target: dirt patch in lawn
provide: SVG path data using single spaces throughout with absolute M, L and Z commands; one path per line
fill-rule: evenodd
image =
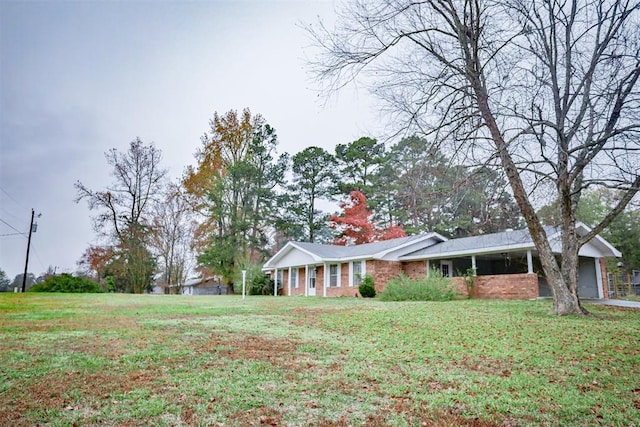
M 262 336 L 241 334 L 212 334 L 206 342 L 195 345 L 194 351 L 196 355 L 204 353 L 213 354 L 225 359 L 238 360 L 248 360 L 262 362 L 266 362 L 276 367 L 291 370 L 296 370 L 304 368 L 298 364 L 299 359 L 295 357 L 291 357 L 292 354 L 300 353 L 298 349 L 302 342 L 294 339 L 281 337 L 277 338 L 271 338 Z
M 33 420 L 26 419 L 24 415 L 34 411 L 59 410 L 78 410 L 77 397 L 80 396 L 84 402 L 101 401 L 117 404 L 116 396 L 138 389 L 155 389 L 163 375 L 155 370 L 139 370 L 125 373 L 94 373 L 90 374 L 77 371 L 60 373 L 54 376 L 42 377 L 35 380 L 20 382 L 13 385 L 5 394 L 14 398 L 11 400 L 5 399 L 0 406 L 0 425 L 14 426 L 34 424 Z
M 481 418 L 466 418 L 461 415 L 462 408 L 452 408 L 448 410 L 431 411 L 425 405 L 415 406 L 409 399 L 391 400 L 389 406 L 366 416 L 364 420 L 354 420 L 351 414 L 340 415 L 335 419 L 322 418 L 315 420 L 309 420 L 303 424 L 312 427 L 352 427 L 356 425 L 366 427 L 389 427 L 397 425 L 398 418 L 402 419 L 409 425 L 416 425 L 428 427 L 447 427 L 451 426 L 474 427 L 515 427 L 519 425 L 517 421 L 506 418 L 499 420 L 489 420 Z M 257 426 L 283 426 L 288 425 L 285 412 L 278 409 L 265 406 L 231 414 L 227 419 L 226 425 Z

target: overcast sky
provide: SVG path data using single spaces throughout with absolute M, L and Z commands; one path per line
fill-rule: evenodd
M 38 275 L 52 265 L 59 272 L 73 272 L 83 251 L 96 240 L 86 203 L 75 204 L 74 182 L 80 180 L 91 189 L 103 189 L 111 181 L 103 153 L 113 147 L 125 152 L 130 141 L 139 136 L 144 142 L 152 142 L 163 151 L 163 163 L 173 177 L 179 177 L 186 166 L 195 162 L 193 155 L 213 113 L 248 107 L 255 114 L 261 114 L 277 130 L 281 151 L 293 154 L 312 144 L 332 150 L 337 143 L 347 143 L 365 135 L 377 137 L 379 118 L 367 92 L 349 87 L 327 103 L 320 100 L 303 61 L 310 43 L 299 22 L 313 22 L 319 17 L 330 24 L 334 18 L 334 3 L 330 1 L 142 1 L 0 1 L 0 266 L 11 279 L 23 271 L 31 208 L 41 215 L 32 243 L 29 271 Z

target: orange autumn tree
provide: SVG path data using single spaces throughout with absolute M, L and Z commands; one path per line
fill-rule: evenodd
M 348 200 L 340 203 L 340 207 L 344 212 L 339 215 L 333 215 L 329 217 L 329 227 L 335 230 L 339 230 L 340 234 L 335 238 L 333 244 L 338 245 L 354 245 L 392 239 L 407 236 L 404 230 L 401 226 L 393 225 L 386 229 L 378 229 L 371 218 L 373 213 L 367 209 L 366 196 L 361 192 L 356 190 L 351 192 Z

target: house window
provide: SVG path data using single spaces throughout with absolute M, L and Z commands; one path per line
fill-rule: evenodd
M 443 277 L 452 277 L 452 261 L 441 261 L 440 263 L 440 267 L 441 273 Z
M 332 287 L 337 287 L 339 284 L 339 271 L 338 264 L 331 264 L 329 267 L 329 286 Z
M 308 281 L 310 290 L 311 289 L 315 289 L 316 279 L 316 271 L 315 267 L 309 270 L 309 274 Z
M 364 274 L 363 269 L 363 261 L 356 261 L 351 263 L 352 269 L 351 275 L 352 279 L 351 282 L 352 286 L 359 286 L 362 282 Z
M 291 286 L 294 288 L 298 288 L 298 269 L 296 268 L 292 268 L 291 271 L 291 278 L 290 276 Z
M 280 269 L 281 270 L 277 270 L 276 280 L 277 284 L 277 289 L 282 289 L 283 287 L 283 274 L 284 270 Z

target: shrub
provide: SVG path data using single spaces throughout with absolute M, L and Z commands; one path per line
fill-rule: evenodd
M 260 275 L 256 275 L 250 283 L 248 291 L 248 295 L 272 295 L 274 287 L 274 281 L 266 275 L 262 274 Z
M 384 301 L 449 301 L 455 299 L 457 295 L 451 279 L 444 277 L 437 271 L 431 271 L 428 278 L 411 279 L 403 274 L 388 282 L 381 294 L 380 299 Z
M 367 274 L 364 278 L 362 284 L 359 285 L 359 292 L 362 297 L 367 298 L 372 298 L 376 296 L 375 284 L 372 276 Z
M 262 265 L 253 263 L 246 261 L 241 261 L 237 266 L 231 279 L 233 284 L 233 292 L 236 294 L 242 294 L 242 270 L 246 270 L 246 290 L 247 294 L 251 294 L 252 283 L 256 280 L 260 281 L 264 277 L 264 273 L 262 270 Z
M 42 283 L 36 284 L 29 289 L 30 292 L 50 292 L 73 293 L 98 293 L 103 291 L 99 283 L 89 279 L 81 277 L 76 277 L 66 273 L 49 277 Z

